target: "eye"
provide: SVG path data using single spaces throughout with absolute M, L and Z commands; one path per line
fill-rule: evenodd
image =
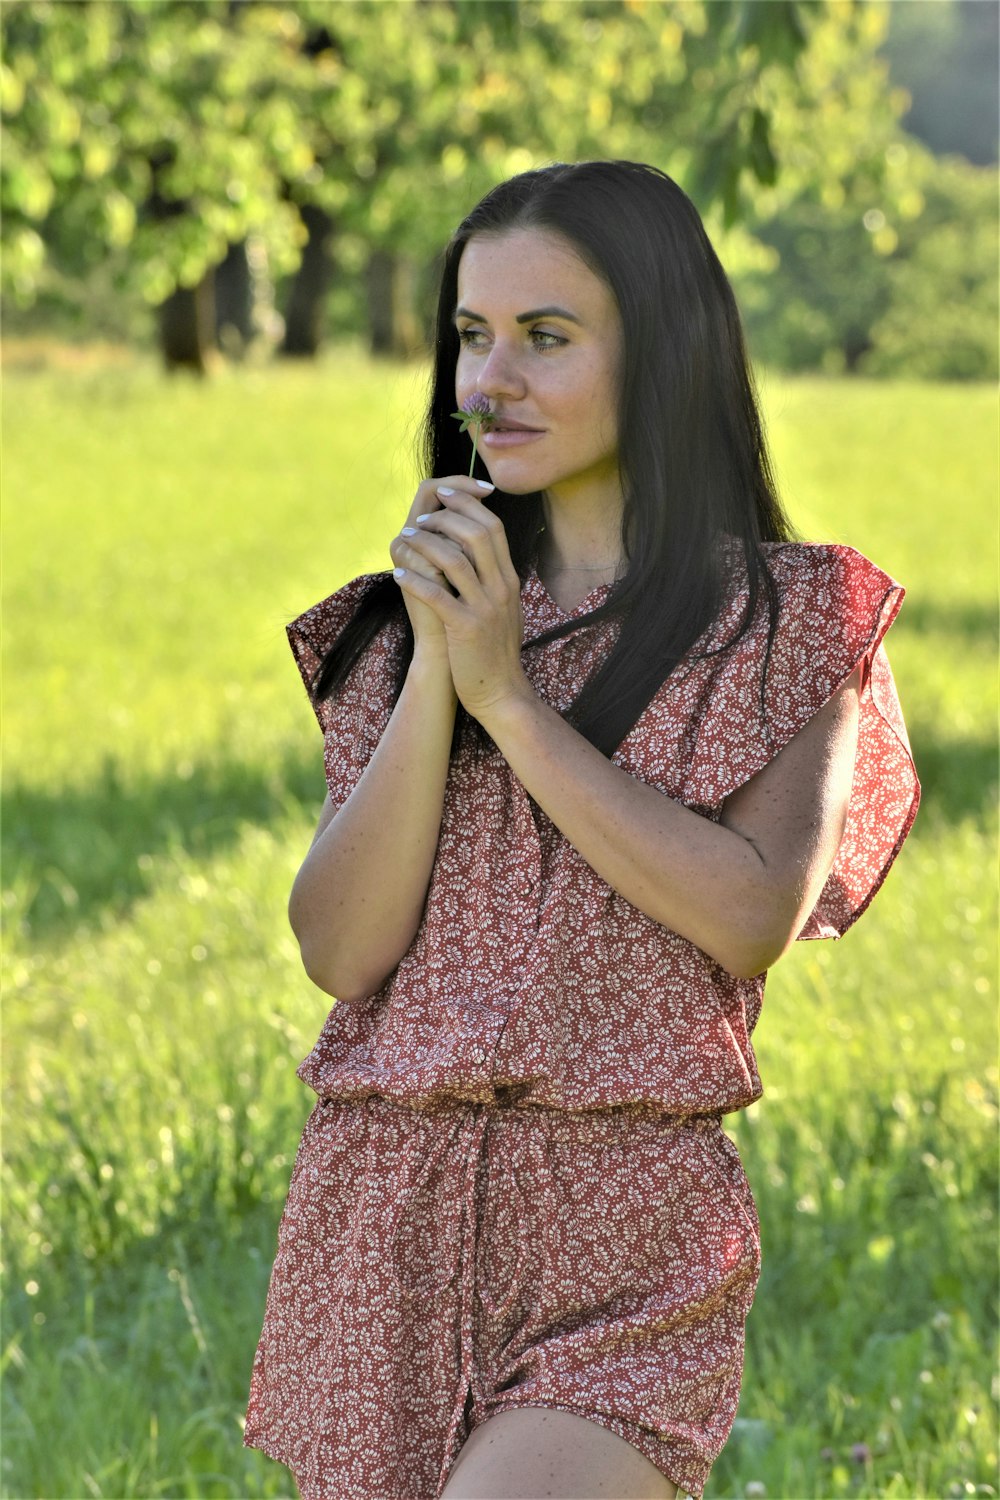
M 532 338 L 541 340 L 550 341 L 537 344 L 536 347 L 543 349 L 555 348 L 568 342 L 567 338 L 539 329 L 532 329 L 531 334 Z
M 566 338 L 541 329 L 534 328 L 529 331 L 529 336 L 537 349 L 544 350 L 555 348 L 568 343 Z M 482 347 L 481 340 L 485 339 L 486 335 L 483 330 L 467 327 L 457 330 L 459 340 L 462 345 L 470 347 Z

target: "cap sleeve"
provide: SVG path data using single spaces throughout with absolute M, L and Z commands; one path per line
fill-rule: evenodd
M 371 758 L 392 713 L 399 631 L 391 624 L 381 629 L 334 694 L 318 702 L 312 698 L 311 683 L 326 653 L 352 619 L 365 595 L 385 574 L 360 575 L 286 625 L 289 643 L 324 738 L 324 769 L 333 807 L 337 810 L 349 796 Z
M 841 936 L 866 908 L 881 885 L 913 823 L 919 802 L 919 787 L 903 717 L 883 641 L 903 599 L 904 588 L 853 548 L 835 545 L 786 544 L 769 549 L 768 563 L 778 591 L 779 613 L 767 668 L 763 716 L 759 691 L 767 644 L 767 614 L 759 616 L 747 636 L 728 656 L 712 686 L 708 707 L 701 722 L 685 799 L 714 807 L 764 767 L 861 666 L 858 746 L 846 826 L 834 866 L 815 907 L 798 937 L 805 939 Z

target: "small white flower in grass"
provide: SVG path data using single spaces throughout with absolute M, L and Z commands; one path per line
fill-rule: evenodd
M 746 1484 L 744 1491 L 745 1500 L 766 1500 L 767 1492 L 765 1484 L 760 1481 L 751 1481 Z

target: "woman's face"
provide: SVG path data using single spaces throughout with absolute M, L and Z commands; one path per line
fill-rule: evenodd
M 488 397 L 498 421 L 481 435 L 479 449 L 494 483 L 508 493 L 546 492 L 549 496 L 620 502 L 617 420 L 619 375 L 622 351 L 621 320 L 610 288 L 592 272 L 566 240 L 552 232 L 532 229 L 472 237 L 463 251 L 459 267 L 456 324 L 460 339 L 455 388 L 458 405 L 477 390 Z M 505 418 L 531 430 L 523 432 L 504 428 Z

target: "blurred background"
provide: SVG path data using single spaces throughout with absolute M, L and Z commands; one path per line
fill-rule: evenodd
M 5 333 L 13 341 L 56 330 L 66 338 L 158 345 L 167 364 L 206 369 L 220 352 L 228 358 L 313 357 L 329 342 L 355 337 L 375 355 L 413 356 L 425 350 L 440 250 L 452 227 L 494 181 L 548 160 L 622 157 L 651 161 L 674 174 L 710 218 L 744 308 L 756 356 L 784 369 L 972 379 L 996 375 L 997 6 L 978 0 L 905 0 L 892 4 L 583 0 L 340 0 L 69 3 L 5 0 L 1 100 L 5 125 L 2 244 Z
M 988 0 L 70 0 L 5 0 L 0 7 L 0 291 L 3 469 L 5 1271 L 3 1497 L 295 1496 L 288 1472 L 242 1446 L 243 1411 L 288 1175 L 312 1097 L 295 1076 L 331 1004 L 304 976 L 284 907 L 324 798 L 320 739 L 284 637 L 284 623 L 358 573 L 382 568 L 419 475 L 412 455 L 427 392 L 429 324 L 443 244 L 459 219 L 497 179 L 554 160 L 633 157 L 663 167 L 693 196 L 734 283 L 750 336 L 781 492 L 803 536 L 856 545 L 908 588 L 888 642 L 925 795 L 914 833 L 871 910 L 840 944 L 802 944 L 774 970 L 756 1039 L 767 1096 L 726 1125 L 740 1147 L 763 1219 L 764 1270 L 750 1326 L 744 1401 L 706 1499 L 996 1495 L 996 1071 L 997 7 Z

